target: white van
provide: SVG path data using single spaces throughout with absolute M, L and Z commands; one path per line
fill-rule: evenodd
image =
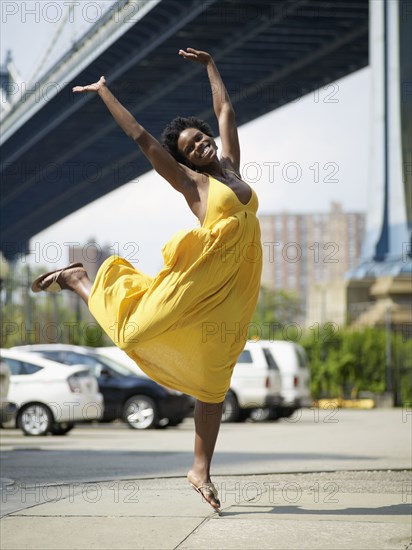
M 263 419 L 263 410 L 279 411 L 281 406 L 281 375 L 272 355 L 260 341 L 249 341 L 240 355 L 233 372 L 230 388 L 226 396 L 222 421 L 229 422 L 244 420 L 253 414 L 255 420 Z
M 281 406 L 281 416 L 286 417 L 290 416 L 298 409 L 302 407 L 311 407 L 312 401 L 310 386 L 310 374 L 309 365 L 306 353 L 303 347 L 293 342 L 285 341 L 269 341 L 261 340 L 260 343 L 264 348 L 269 350 L 280 371 L 282 383 L 282 388 L 281 395 L 283 399 Z

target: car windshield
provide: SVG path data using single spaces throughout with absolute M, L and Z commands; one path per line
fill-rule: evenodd
M 94 354 L 90 356 L 104 366 L 108 367 L 120 374 L 125 375 L 132 375 L 137 376 L 137 374 L 131 369 L 124 365 L 119 363 L 112 359 L 102 355 L 92 353 Z

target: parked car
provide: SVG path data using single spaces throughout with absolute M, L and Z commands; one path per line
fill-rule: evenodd
M 244 349 L 239 357 L 232 376 L 230 388 L 225 398 L 223 418 L 224 423 L 244 420 L 251 415 L 255 421 L 264 419 L 267 411 L 279 409 L 281 405 L 281 380 L 279 370 L 271 355 L 256 342 L 247 342 Z
M 0 425 L 6 424 L 14 420 L 17 412 L 17 408 L 16 404 L 9 401 L 8 397 L 8 393 L 10 382 L 10 370 L 8 366 L 5 362 L 1 361 L 0 364 Z
M 108 422 L 119 418 L 124 420 L 132 429 L 143 429 L 178 425 L 192 411 L 192 402 L 190 397 L 179 392 L 165 388 L 148 378 L 138 376 L 126 366 L 122 365 L 108 357 L 95 352 L 95 348 L 60 344 L 37 344 L 39 345 L 22 346 L 18 349 L 24 349 L 67 365 L 76 364 L 86 365 L 93 372 L 97 379 L 99 387 L 104 399 L 104 413 L 102 421 Z
M 282 403 L 280 408 L 280 415 L 284 417 L 289 417 L 297 410 L 303 407 L 310 407 L 312 404 L 312 400 L 310 388 L 310 373 L 308 359 L 305 351 L 303 347 L 293 342 L 285 341 L 270 341 L 260 340 L 259 345 L 270 352 L 280 371 L 282 388 L 281 393 L 282 399 Z M 272 416 L 279 414 L 279 409 L 277 406 L 275 410 L 271 409 Z
M 17 426 L 27 435 L 44 435 L 50 432 L 54 435 L 64 435 L 72 429 L 76 422 L 96 420 L 101 418 L 103 411 L 103 396 L 99 393 L 96 378 L 83 366 L 64 366 L 60 364 L 32 354 L 10 349 L 2 349 L 0 353 L 2 362 L 6 363 L 11 372 L 8 399 L 18 407 L 16 422 Z

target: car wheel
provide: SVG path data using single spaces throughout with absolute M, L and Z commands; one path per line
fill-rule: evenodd
M 260 407 L 259 408 L 255 408 L 251 410 L 250 415 L 250 419 L 255 422 L 262 422 L 266 421 L 271 418 L 270 417 L 270 411 L 268 408 Z
M 240 410 L 236 396 L 233 392 L 229 391 L 226 396 L 223 405 L 222 422 L 228 423 L 229 422 L 238 422 L 241 417 Z
M 271 407 L 269 410 L 269 420 L 277 421 L 278 420 L 282 417 L 282 413 L 280 408 L 278 407 Z
M 153 399 L 144 395 L 136 395 L 127 400 L 124 406 L 123 413 L 123 419 L 131 428 L 140 430 L 152 428 L 156 427 L 158 418 L 157 406 Z
M 286 418 L 290 418 L 298 409 L 299 408 L 284 408 L 281 413 L 281 417 Z
M 75 423 L 71 422 L 64 422 L 62 423 L 55 423 L 52 427 L 50 431 L 51 431 L 52 435 L 59 436 L 65 435 L 66 434 L 73 429 Z
M 38 436 L 45 435 L 52 428 L 53 420 L 52 414 L 46 406 L 41 404 L 32 404 L 23 406 L 19 413 L 18 420 L 18 425 L 25 435 L 34 436 Z
M 172 420 L 171 421 L 169 417 L 169 422 L 168 426 L 178 426 L 183 422 L 183 418 L 180 418 L 176 420 L 175 418 Z

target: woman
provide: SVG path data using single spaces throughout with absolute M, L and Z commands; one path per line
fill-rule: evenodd
M 94 92 L 98 94 L 124 132 L 137 143 L 156 171 L 184 196 L 189 207 L 201 224 L 197 229 L 177 233 L 162 249 L 165 266 L 156 277 L 150 277 L 137 270 L 122 258 L 112 256 L 102 264 L 93 285 L 81 264 L 72 264 L 64 269 L 42 275 L 31 285 L 34 292 L 68 289 L 80 295 L 96 319 L 113 341 L 131 357 L 156 382 L 196 397 L 194 463 L 187 476 L 190 484 L 218 511 L 220 505 L 216 489 L 210 478 L 210 467 L 221 419 L 223 401 L 230 384 L 232 371 L 247 339 L 247 328 L 255 308 L 259 290 L 261 267 L 260 229 L 256 214 L 258 205 L 256 195 L 239 176 L 240 152 L 234 110 L 213 58 L 206 52 L 189 48 L 178 52 L 183 58 L 203 64 L 207 68 L 222 145 L 221 158 L 217 157 L 217 147 L 209 126 L 199 119 L 178 117 L 169 124 L 163 133 L 163 146 L 141 126 L 110 92 L 102 76 L 97 83 L 73 88 L 73 92 Z

